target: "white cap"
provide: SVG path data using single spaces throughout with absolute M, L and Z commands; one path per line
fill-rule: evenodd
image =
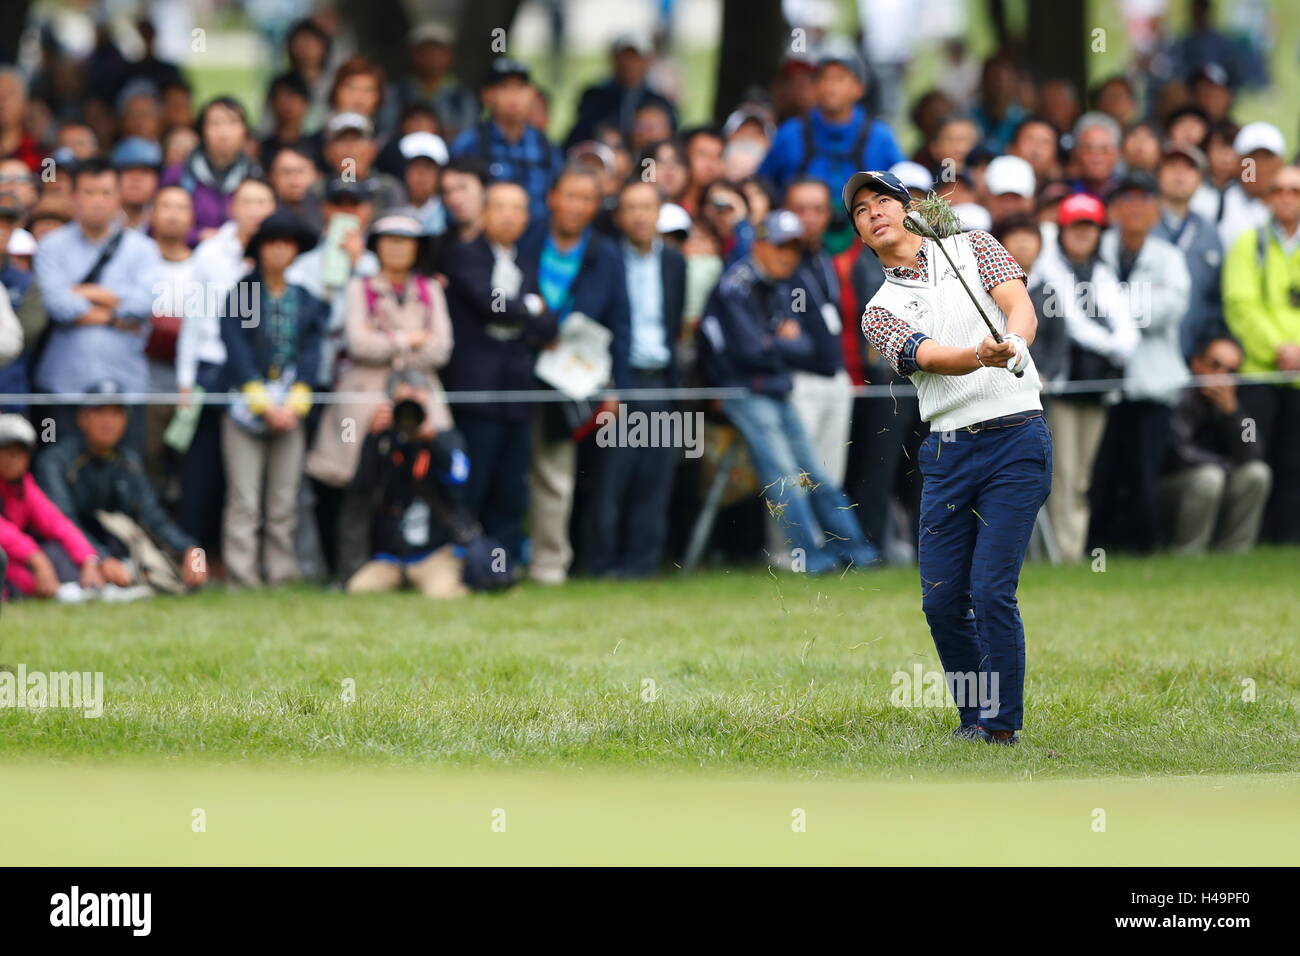
M 986 168 L 984 176 L 984 186 L 989 195 L 1013 194 L 1029 199 L 1034 198 L 1036 186 L 1036 177 L 1030 164 L 1022 158 L 1011 155 L 1001 155 L 992 160 Z
M 1262 121 L 1256 121 L 1247 124 L 1241 128 L 1233 144 L 1234 152 L 1243 157 L 1259 150 L 1265 150 L 1279 156 L 1286 155 L 1284 134 L 1275 125 Z
M 36 441 L 36 433 L 30 422 L 22 415 L 15 413 L 0 414 L 0 447 L 19 443 L 29 449 L 34 448 Z
M 399 149 L 404 159 L 409 161 L 415 158 L 428 158 L 440 166 L 446 166 L 449 160 L 449 152 L 443 139 L 435 134 L 425 131 L 418 131 L 403 136 L 399 142 Z
M 953 206 L 953 211 L 958 218 L 964 231 L 979 230 L 988 231 L 992 226 L 991 216 L 986 208 L 976 203 L 961 203 Z
M 660 209 L 657 222 L 657 232 L 661 234 L 680 231 L 689 232 L 692 226 L 692 219 L 688 212 L 679 205 L 665 202 Z
M 36 241 L 30 232 L 22 228 L 16 228 L 12 231 L 6 250 L 8 255 L 30 256 L 35 254 L 37 247 Z
M 888 171 L 894 175 L 901 181 L 906 188 L 919 190 L 928 193 L 934 188 L 934 180 L 932 174 L 921 164 L 909 160 L 905 160 L 894 164 Z

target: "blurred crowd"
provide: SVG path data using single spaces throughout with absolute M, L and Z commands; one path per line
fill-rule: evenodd
M 530 579 L 556 585 L 572 574 L 637 579 L 681 562 L 695 531 L 709 555 L 816 573 L 912 560 L 919 486 L 911 463 L 926 430 L 904 380 L 865 344 L 860 317 L 885 276 L 840 209 L 840 187 L 856 169 L 892 170 L 918 199 L 935 192 L 950 201 L 964 229 L 991 232 L 1022 266 L 1041 321 L 1034 351 L 1055 443 L 1053 491 L 1038 525 L 1047 553 L 1068 562 L 1105 548 L 1190 554 L 1300 539 L 1300 376 L 1239 382 L 1235 374 L 1300 372 L 1300 170 L 1278 125 L 1234 121 L 1234 101 L 1249 72 L 1198 2 L 1189 33 L 1088 90 L 1030 72 L 1004 51 L 976 64 L 957 44 L 941 84 L 914 99 L 908 131 L 877 109 L 899 79 L 847 40 L 786 56 L 766 87 L 749 90 L 721 125 L 682 127 L 671 84 L 661 83 L 664 39 L 622 36 L 609 49 L 609 77 L 583 91 L 566 136 L 551 138 L 550 97 L 525 63 L 503 54 L 477 89 L 456 79 L 456 36 L 441 22 L 416 26 L 399 74 L 354 52 L 316 19 L 298 21 L 284 39 L 283 66 L 256 104 L 225 96 L 197 103 L 183 66 L 156 57 L 149 22 L 137 25 L 144 56 L 129 61 L 104 37 L 83 61 L 45 43 L 39 69 L 0 68 L 0 318 L 0 541 L 9 596 L 124 599 L 223 581 L 231 587 L 276 586 L 305 576 L 356 592 L 412 587 L 438 598 Z M 581 359 L 595 340 L 615 399 L 539 401 L 539 356 Z M 708 423 L 698 455 L 674 443 L 601 439 L 601 421 L 699 415 Z M 634 389 L 729 388 L 724 399 L 637 397 Z M 122 398 L 140 392 L 180 397 L 148 405 Z

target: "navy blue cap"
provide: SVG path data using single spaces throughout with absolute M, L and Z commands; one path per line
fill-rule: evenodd
M 1141 170 L 1134 170 L 1122 177 L 1106 194 L 1106 201 L 1110 201 L 1120 194 L 1131 192 L 1136 192 L 1147 195 L 1155 195 L 1158 191 L 1157 183 L 1151 175 Z
M 130 137 L 119 142 L 113 149 L 110 155 L 110 162 L 114 169 L 121 170 L 132 168 L 151 168 L 156 170 L 161 168 L 163 157 L 161 147 L 155 142 L 139 137 Z
M 347 179 L 338 177 L 331 180 L 327 185 L 325 192 L 326 200 L 332 202 L 349 199 L 361 202 L 371 201 L 374 197 L 374 183 L 368 178 L 363 180 Z
M 112 379 L 100 379 L 83 390 L 87 396 L 96 396 L 100 398 L 112 399 L 122 395 L 126 392 L 119 383 Z M 120 401 L 107 400 L 109 401 L 87 401 L 84 407 L 101 407 L 113 405 L 121 405 Z
M 882 194 L 889 195 L 905 205 L 912 200 L 911 194 L 897 175 L 887 171 L 859 171 L 849 178 L 842 190 L 842 202 L 851 219 L 853 214 L 852 205 L 853 199 L 857 192 L 865 187 Z
M 513 77 L 519 78 L 526 82 L 530 82 L 530 74 L 528 66 L 520 60 L 508 57 L 500 57 L 493 60 L 491 64 L 488 77 L 484 83 L 485 88 L 491 86 Z

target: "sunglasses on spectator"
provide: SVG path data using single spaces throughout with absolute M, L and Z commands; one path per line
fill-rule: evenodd
M 34 182 L 34 176 L 30 173 L 12 173 L 8 174 L 0 174 L 0 184 L 11 183 L 30 183 Z
M 1281 193 L 1286 193 L 1300 195 L 1300 185 L 1294 186 L 1275 186 L 1270 187 L 1270 193 L 1274 194 Z

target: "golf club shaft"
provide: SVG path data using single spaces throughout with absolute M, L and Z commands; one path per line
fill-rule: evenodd
M 994 340 L 1000 344 L 1004 341 L 1002 336 L 996 329 L 955 264 L 939 237 L 924 219 L 918 215 L 914 221 L 921 223 L 927 234 L 927 238 L 933 239 L 934 244 L 938 247 L 973 304 L 976 308 Z M 1018 370 L 1012 373 L 1018 378 L 1023 376 L 1023 370 Z

